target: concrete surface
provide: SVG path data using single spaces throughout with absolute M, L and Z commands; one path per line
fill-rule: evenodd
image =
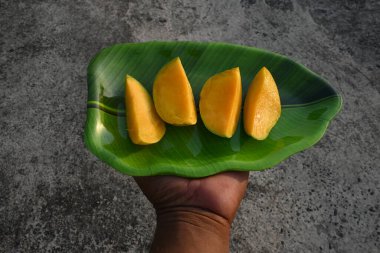
M 101 162 L 85 149 L 82 138 L 86 112 L 86 68 L 91 57 L 99 50 L 115 43 L 154 40 L 189 40 L 222 41 L 260 47 L 289 56 L 326 78 L 344 96 L 344 106 L 340 114 L 331 124 L 325 136 L 315 147 L 293 156 L 271 170 L 259 173 L 251 173 L 248 191 L 233 225 L 231 252 L 380 252 L 380 209 L 380 153 L 379 149 L 380 123 L 380 47 L 380 3 L 375 0 L 320 0 L 252 0 L 230 1 L 177 0 L 85 1 L 0 0 L 0 38 L 0 252 L 144 252 L 148 250 L 154 229 L 154 214 L 152 208 L 130 177 L 121 175 Z

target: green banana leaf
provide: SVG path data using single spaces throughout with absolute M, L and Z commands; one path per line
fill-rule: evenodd
M 99 158 L 117 170 L 132 176 L 162 175 L 167 174 L 188 177 L 202 177 L 229 170 L 263 170 L 274 166 L 291 155 L 310 147 L 320 140 L 327 128 L 329 123 L 341 108 L 342 99 L 327 82 L 306 68 L 283 56 L 256 48 L 222 43 L 192 42 L 147 42 L 143 43 L 119 44 L 100 51 L 91 61 L 88 67 L 88 88 L 87 117 L 84 140 L 89 150 Z M 248 86 L 257 72 L 264 66 L 270 70 L 278 86 L 282 105 L 282 115 L 266 140 L 258 141 L 248 136 L 244 131 L 241 118 L 236 132 L 231 139 L 216 136 L 207 130 L 199 117 L 196 126 L 179 127 L 168 125 L 164 138 L 156 144 L 145 146 L 135 145 L 130 141 L 126 127 L 124 96 L 125 75 L 129 74 L 141 82 L 151 94 L 154 77 L 162 66 L 177 56 L 180 57 L 193 89 L 196 102 L 198 104 L 200 90 L 207 79 L 217 73 L 238 66 L 241 72 L 244 99 Z

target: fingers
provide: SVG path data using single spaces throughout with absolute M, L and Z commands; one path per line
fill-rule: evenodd
M 232 177 L 236 180 L 240 182 L 247 182 L 249 177 L 249 171 L 237 171 L 233 172 L 230 172 Z
M 151 178 L 150 176 L 135 176 L 137 177 L 133 177 L 133 178 L 135 181 L 139 186 L 143 184 L 146 184 L 150 179 L 151 181 L 150 177 Z
M 219 174 L 214 175 L 214 177 L 222 178 L 225 179 L 230 180 L 232 179 L 238 183 L 240 183 L 247 184 L 249 176 L 249 171 L 226 171 L 228 172 L 223 172 Z M 219 178 L 218 180 L 220 180 Z

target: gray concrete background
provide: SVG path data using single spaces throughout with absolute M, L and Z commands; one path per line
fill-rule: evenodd
M 271 170 L 251 173 L 248 191 L 233 225 L 231 252 L 379 252 L 380 223 L 379 219 L 380 187 L 379 157 L 380 115 L 380 47 L 380 3 L 375 0 L 347 0 L 337 1 L 265 0 L 217 1 L 189 0 L 75 1 L 71 0 L 53 1 L 12 1 L 0 0 L 0 44 L 1 48 L 0 73 L 0 252 L 146 252 L 154 231 L 154 211 L 131 178 L 118 173 L 100 161 L 85 149 L 82 138 L 86 112 L 86 68 L 92 56 L 100 49 L 119 42 L 135 42 L 160 39 L 171 40 L 222 41 L 260 47 L 289 56 L 327 79 L 344 96 L 344 108 L 331 124 L 322 140 L 312 148 L 291 157 Z

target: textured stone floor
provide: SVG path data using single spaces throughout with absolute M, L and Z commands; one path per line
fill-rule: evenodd
M 344 103 L 342 111 L 331 124 L 322 140 L 312 148 L 291 157 L 271 170 L 251 173 L 248 191 L 233 225 L 231 252 L 380 252 L 380 143 L 380 46 L 380 2 L 375 0 L 320 0 L 252 0 L 230 1 L 177 0 L 85 1 L 0 0 L 0 252 L 144 252 L 148 250 L 154 227 L 154 212 L 131 178 L 118 173 L 100 161 L 85 149 L 82 138 L 86 112 L 86 68 L 92 56 L 99 50 L 115 43 L 154 40 L 176 40 L 221 41 L 259 47 L 288 56 L 311 69 L 325 78 L 343 95 Z

